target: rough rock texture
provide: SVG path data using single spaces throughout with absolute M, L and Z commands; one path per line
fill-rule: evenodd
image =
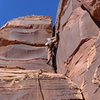
M 99 28 L 91 17 L 88 11 L 84 9 L 81 7 L 81 3 L 76 3 L 80 0 L 61 0 L 59 5 L 57 17 L 56 26 L 56 31 L 60 31 L 59 36 L 60 38 L 57 51 L 57 72 L 65 75 L 72 79 L 80 88 L 81 89 L 84 96 L 85 100 L 100 100 L 100 80 L 99 78 L 100 74 L 99 70 L 100 62 L 100 39 L 100 28 Z M 85 0 L 88 1 L 90 0 Z M 100 7 L 100 4 L 99 5 Z M 100 23 L 99 24 L 100 26 Z
M 57 21 L 57 26 L 56 26 L 57 28 L 55 29 L 59 28 L 60 32 L 59 37 L 60 35 L 60 40 L 57 53 L 57 62 L 58 72 L 62 72 L 62 74 L 64 70 L 65 71 L 62 67 L 64 63 L 75 50 L 82 42 L 89 39 L 90 38 L 96 38 L 100 32 L 99 28 L 97 27 L 86 10 L 85 12 L 81 7 L 77 7 L 79 8 L 68 10 L 70 9 L 66 9 L 66 11 L 64 12 L 70 12 L 71 10 L 71 12 L 68 19 L 66 19 L 68 15 L 65 13 L 62 16 L 59 17 L 61 17 L 60 19 L 61 23 L 63 21 L 66 21 L 62 24 L 59 25 L 61 26 L 58 26 L 59 21 L 58 23 Z M 66 5 L 68 6 L 72 6 L 73 3 L 74 6 L 74 1 L 71 5 Z M 60 11 L 63 11 L 64 7 L 63 9 Z M 71 0 L 69 1 L 72 2 Z M 93 26 L 90 26 L 91 25 Z
M 19 70 L 13 71 L 5 69 L 0 70 L 0 100 L 83 100 L 82 94 L 75 84 L 69 79 L 66 77 L 62 75 L 58 74 L 53 74 L 44 72 L 41 70 L 34 71 L 26 70 L 27 71 Z
M 100 56 L 99 58 L 100 50 L 100 39 L 91 39 L 85 42 L 85 43 L 81 45 L 77 52 L 71 57 L 70 61 L 66 62 L 65 66 L 66 66 L 67 71 L 66 72 L 66 76 L 70 77 L 76 84 L 78 84 L 83 91 L 84 96 L 86 100 L 99 100 L 100 98 L 100 87 L 99 89 L 100 83 L 100 73 L 99 69 L 100 63 Z
M 46 42 L 46 38 L 50 37 L 52 32 L 51 17 L 43 16 L 36 16 L 32 15 L 30 16 L 22 17 L 15 19 L 13 19 L 13 20 L 9 22 L 1 28 L 0 33 L 0 38 L 2 38 L 6 39 L 10 41 L 16 41 L 14 40 L 21 42 L 23 42 L 27 44 L 38 45 L 42 45 Z
M 82 4 L 77 1 L 73 0 L 60 0 L 58 11 L 57 15 L 56 26 L 56 32 L 58 30 L 62 30 L 65 25 L 66 25 L 67 21 L 71 15 L 74 9 L 80 6 Z M 65 19 L 66 19 L 66 20 L 65 21 Z
M 15 68 L 24 69 L 44 69 L 50 72 L 52 72 L 52 67 L 46 64 L 47 60 L 47 51 L 45 47 L 45 43 L 47 38 L 52 36 L 52 22 L 50 17 L 44 16 L 36 16 L 32 15 L 32 16 L 21 17 L 13 20 L 9 22 L 0 29 L 0 66 L 3 67 Z
M 81 0 L 82 3 L 85 8 L 90 12 L 93 17 L 99 21 L 100 21 L 100 0 Z
M 50 17 L 40 16 L 25 16 L 27 17 L 23 17 L 15 19 L 9 22 L 4 26 L 0 29 L 0 100 L 84 100 L 84 97 L 82 92 L 80 88 L 68 78 L 67 77 L 60 74 L 46 73 L 49 72 L 54 72 L 52 66 L 46 64 L 47 60 L 47 51 L 45 47 L 46 39 L 52 35 L 51 19 Z
M 28 16 L 15 19 L 9 22 L 0 29 L 0 100 L 100 100 L 100 26 L 100 12 L 100 4 L 99 0 L 60 0 L 60 2 L 58 10 L 56 23 L 54 32 L 59 32 L 59 40 L 56 57 L 52 60 L 57 60 L 53 63 L 57 63 L 57 72 L 61 74 L 47 73 L 50 72 L 54 72 L 52 66 L 46 64 L 47 60 L 47 51 L 45 47 L 46 39 L 52 36 L 52 31 L 51 18 L 44 16 Z

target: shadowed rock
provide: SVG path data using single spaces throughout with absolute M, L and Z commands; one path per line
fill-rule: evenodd
M 81 0 L 81 1 L 83 5 L 90 13 L 93 17 L 99 21 L 100 21 L 100 1 L 98 0 Z

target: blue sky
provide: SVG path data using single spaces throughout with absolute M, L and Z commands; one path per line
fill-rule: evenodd
M 0 0 L 0 27 L 6 23 L 8 21 L 14 18 L 15 18 L 28 15 L 33 15 L 31 14 L 37 15 L 41 15 L 52 16 L 53 20 L 53 24 L 54 22 L 56 17 L 57 7 L 58 9 L 59 0 Z

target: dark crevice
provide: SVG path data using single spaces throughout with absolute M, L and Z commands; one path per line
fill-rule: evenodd
M 53 51 L 51 51 L 55 54 L 52 56 L 52 65 L 54 69 L 55 73 L 57 73 L 57 69 L 56 58 L 57 52 L 59 41 L 59 33 L 55 33 L 55 25 L 53 28 L 53 32 L 52 36 L 55 37 L 56 37 L 57 41 L 57 45 L 53 47 Z
M 52 65 L 54 69 L 55 73 L 57 73 L 57 69 L 56 58 L 57 48 L 54 48 L 53 50 L 54 54 L 52 58 Z M 56 36 L 55 35 L 55 25 L 53 28 L 53 32 L 52 37 Z
M 43 100 L 45 100 L 44 97 L 42 90 L 42 88 L 40 80 L 39 75 L 43 73 L 41 72 L 42 73 L 38 73 L 38 83 L 41 95 Z
M 93 17 L 89 11 L 84 7 L 84 5 L 81 6 L 82 9 L 87 11 L 92 19 L 96 25 L 100 28 L 100 21 L 99 21 Z
M 54 24 L 53 31 L 52 37 L 56 36 L 55 35 L 55 28 L 56 26 Z
M 52 65 L 54 69 L 55 73 L 57 73 L 57 67 L 56 60 L 57 48 L 56 48 L 53 50 L 54 54 L 52 60 Z

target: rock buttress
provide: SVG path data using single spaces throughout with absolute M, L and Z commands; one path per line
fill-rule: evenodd
M 77 2 L 80 0 L 61 0 L 58 10 L 57 19 L 55 28 L 56 30 L 54 31 L 59 31 L 59 38 L 60 38 L 57 51 L 57 57 L 56 55 L 57 61 L 57 72 L 65 75 L 72 79 L 82 90 L 85 100 L 99 100 L 100 96 L 99 92 L 100 92 L 99 74 L 100 72 L 96 70 L 99 70 L 100 63 L 100 50 L 99 46 L 100 42 L 99 40 L 100 34 L 100 29 L 92 18 L 90 14 L 87 10 L 83 9 L 81 2 Z

